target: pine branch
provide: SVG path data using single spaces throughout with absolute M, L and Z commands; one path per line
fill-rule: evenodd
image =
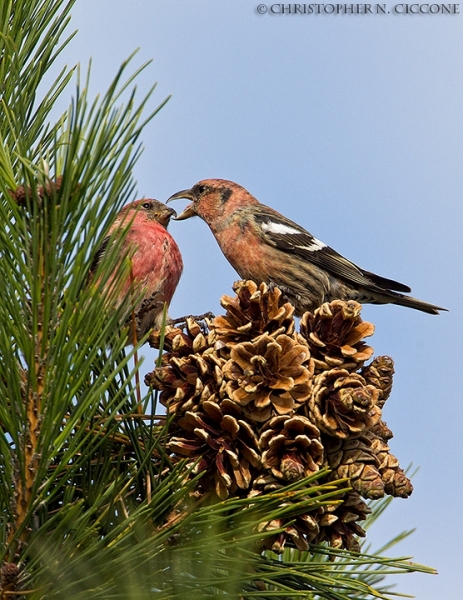
M 123 281 L 130 275 L 130 261 L 118 260 L 126 231 L 110 242 L 105 255 L 105 267 L 89 278 L 95 257 L 118 211 L 134 193 L 133 168 L 140 154 L 142 129 L 164 104 L 148 109 L 153 88 L 140 99 L 133 85 L 146 64 L 132 71 L 133 55 L 121 66 L 105 94 L 93 100 L 89 95 L 90 70 L 81 76 L 80 67 L 62 68 L 46 90 L 45 80 L 71 37 L 67 32 L 73 0 L 8 0 L 0 4 L 0 221 L 0 270 L 0 536 L 3 541 L 0 574 L 0 600 L 19 595 L 34 598 L 101 598 L 153 597 L 167 599 L 224 595 L 243 598 L 323 598 L 329 600 L 389 597 L 386 588 L 376 587 L 388 573 L 432 570 L 404 559 L 389 559 L 377 554 L 349 552 L 333 547 L 340 537 L 332 522 L 343 522 L 342 543 L 356 545 L 354 522 L 369 511 L 354 493 L 356 504 L 335 515 L 352 492 L 352 486 L 366 483 L 322 468 L 321 437 L 303 415 L 298 415 L 313 454 L 282 453 L 283 471 L 272 462 L 272 477 L 256 479 L 252 495 L 245 489 L 252 451 L 245 446 L 237 468 L 233 455 L 228 479 L 222 456 L 211 462 L 207 448 L 183 460 L 168 445 L 179 426 L 172 407 L 180 406 L 187 395 L 172 393 L 175 402 L 167 402 L 164 388 L 159 398 L 172 409 L 166 417 L 156 418 L 158 395 L 151 390 L 141 396 L 134 350 L 127 351 L 128 333 L 123 326 L 127 307 L 116 303 Z M 207 332 L 190 318 L 186 322 L 189 335 L 165 328 L 153 338 L 158 346 L 190 352 L 205 348 Z M 293 326 L 290 306 L 277 307 L 273 332 Z M 211 439 L 221 431 L 210 427 L 209 448 L 229 450 L 229 438 Z M 308 544 L 307 553 L 289 547 L 281 557 L 264 548 L 282 548 L 282 542 Z M 68 109 L 53 122 L 52 111 L 70 95 L 69 82 L 76 81 Z M 306 541 L 306 529 L 320 526 L 332 535 Z M 297 391 L 297 411 L 311 385 L 306 379 Z M 301 381 L 313 373 L 308 365 L 295 369 Z M 223 478 L 215 479 L 204 465 L 205 456 Z M 184 379 L 186 393 L 207 389 Z M 282 483 L 285 473 L 297 474 L 289 485 Z M 353 347 L 349 360 L 363 352 Z M 165 361 L 161 354 L 156 366 L 162 370 Z M 374 411 L 364 417 L 369 428 Z M 230 333 L 241 336 L 249 327 Z M 109 277 L 113 285 L 103 294 Z M 278 424 L 268 440 L 279 433 Z

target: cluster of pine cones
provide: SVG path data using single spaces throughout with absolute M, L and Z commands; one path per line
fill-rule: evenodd
M 348 478 L 353 491 L 344 494 L 343 501 L 300 515 L 286 527 L 283 519 L 262 524 L 263 529 L 280 531 L 266 539 L 267 546 L 279 553 L 287 543 L 305 551 L 310 543 L 326 542 L 333 547 L 359 551 L 358 536 L 366 535 L 359 523 L 370 511 L 364 499 L 376 499 L 386 495 L 408 497 L 413 488 L 387 445 L 393 434 L 382 420 L 382 408 L 392 388 L 393 362 L 388 356 L 379 356 L 366 366 L 374 351 L 362 339 L 373 334 L 374 326 L 360 319 L 361 305 L 354 301 L 335 300 L 302 317 L 298 333 L 295 328 L 294 307 L 285 301 L 280 289 L 241 280 L 234 285 L 235 297 L 223 296 L 220 301 L 227 314 L 198 322 L 189 317 L 182 328 L 167 326 L 163 340 L 162 365 L 146 376 L 146 383 L 160 391 L 160 401 L 174 415 L 167 445 L 174 459 L 187 459 L 196 464 L 194 473 L 204 472 L 198 483 L 197 494 L 215 494 L 218 498 L 255 496 L 273 491 L 327 467 L 331 470 L 328 479 Z M 161 334 L 155 331 L 150 340 L 152 347 L 160 348 Z

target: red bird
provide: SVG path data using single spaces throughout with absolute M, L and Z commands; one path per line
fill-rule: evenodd
M 278 286 L 296 308 L 296 313 L 299 317 L 306 311 L 312 311 L 324 302 L 339 299 L 378 304 L 391 303 L 409 307 L 433 314 L 445 309 L 405 295 L 411 291 L 407 285 L 373 274 L 359 267 L 316 238 L 302 227 L 271 208 L 262 204 L 243 187 L 228 180 L 209 179 L 200 181 L 190 189 L 175 193 L 167 200 L 186 198 L 193 201 L 175 220 L 182 220 L 198 215 L 208 224 L 224 255 L 243 279 L 251 279 L 258 283 L 264 282 Z
M 156 199 L 141 199 L 133 202 L 122 209 L 112 225 L 92 264 L 91 273 L 95 271 L 98 265 L 103 261 L 112 235 L 117 235 L 117 231 L 129 227 L 122 246 L 122 255 L 130 259 L 130 271 L 129 276 L 118 294 L 120 300 L 116 303 L 128 302 L 131 312 L 134 311 L 137 341 L 152 329 L 159 329 L 162 325 L 164 305 L 169 306 L 181 276 L 183 268 L 182 256 L 176 242 L 166 229 L 171 217 L 177 215 L 175 211 Z M 113 281 L 110 276 L 105 284 L 105 290 L 110 290 Z M 131 297 L 137 300 L 137 306 L 131 307 Z M 131 325 L 133 317 L 131 313 L 127 319 L 127 325 Z

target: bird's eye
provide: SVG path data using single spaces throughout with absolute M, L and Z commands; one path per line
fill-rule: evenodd
M 207 186 L 205 185 L 199 185 L 197 189 L 199 195 L 201 195 L 207 190 Z
M 142 205 L 143 208 L 148 210 L 152 208 L 152 203 L 150 202 L 144 202 Z

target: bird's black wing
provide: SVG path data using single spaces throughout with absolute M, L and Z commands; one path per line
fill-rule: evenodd
M 90 268 L 90 276 L 95 273 L 105 253 L 109 243 L 110 237 L 108 236 L 103 239 L 103 241 L 96 252 Z
M 398 292 L 407 293 L 411 291 L 409 287 L 399 282 L 382 277 L 362 269 L 319 240 L 299 225 L 267 207 L 260 205 L 258 214 L 254 215 L 255 220 L 261 231 L 263 239 L 269 244 L 283 251 L 297 255 L 324 270 L 351 283 L 376 291 L 393 290 Z

